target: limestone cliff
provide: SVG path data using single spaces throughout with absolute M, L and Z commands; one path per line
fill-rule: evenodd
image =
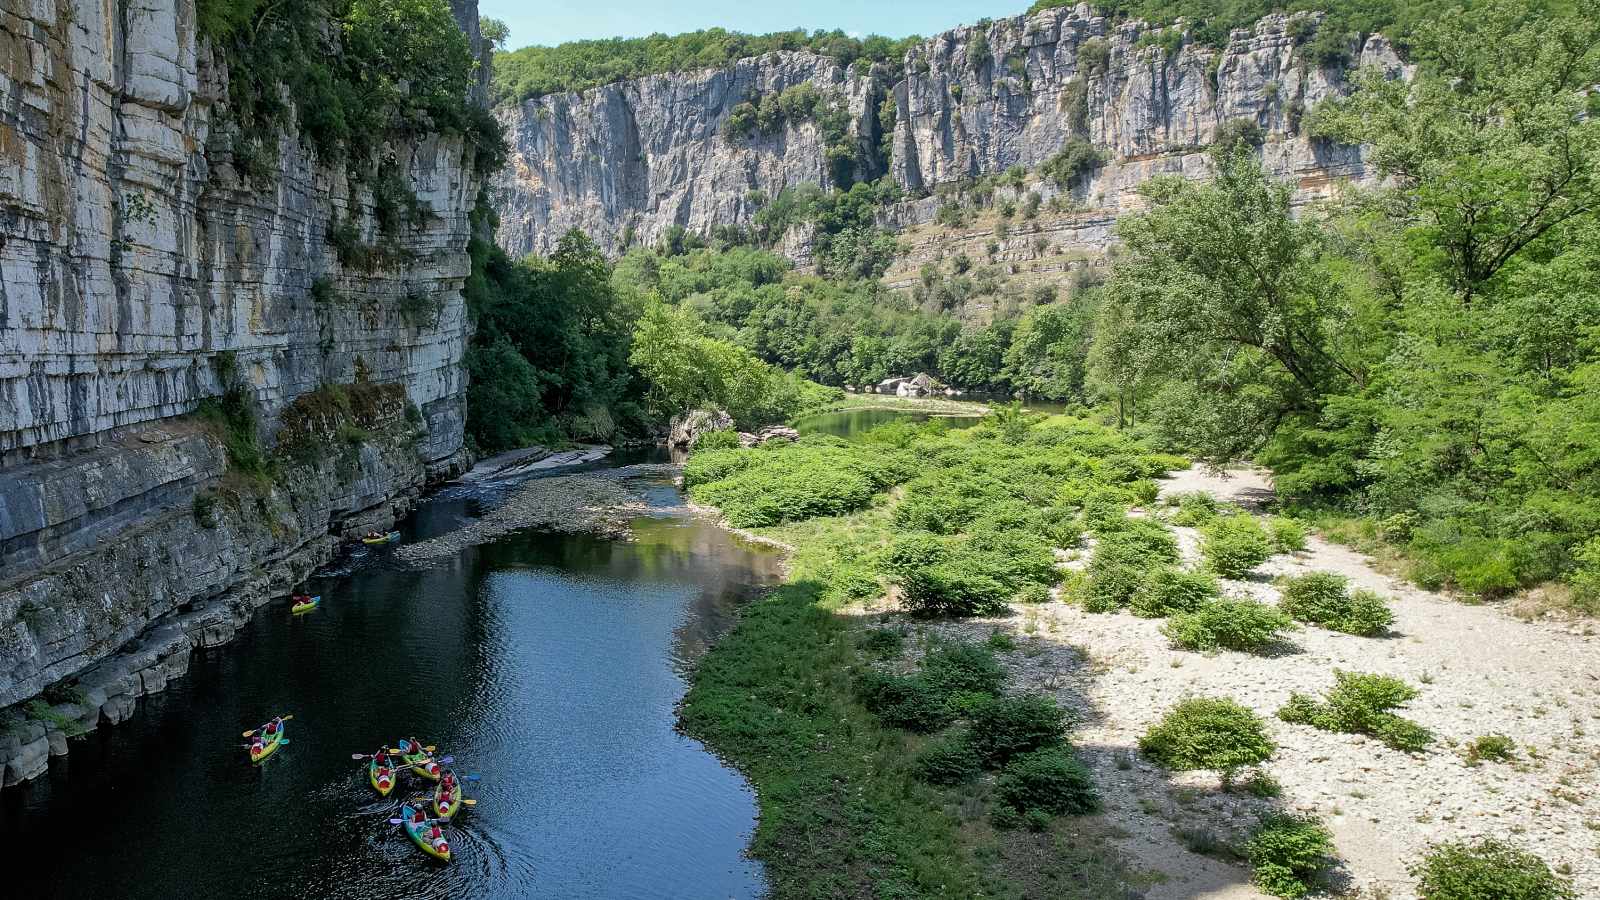
M 73 677 L 88 699 L 60 713 L 88 724 L 119 721 L 135 699 L 186 667 L 189 648 L 225 641 L 254 605 L 283 592 L 334 552 L 341 538 L 402 514 L 432 474 L 450 470 L 461 456 L 465 385 L 460 364 L 468 332 L 461 289 L 469 273 L 469 215 L 480 192 L 460 139 L 428 136 L 387 146 L 425 215 L 397 235 L 391 264 L 345 267 L 329 240 L 331 222 L 354 223 L 359 241 L 377 240 L 370 192 L 349 180 L 344 164 L 324 164 L 291 131 L 280 134 L 270 178 L 247 180 L 235 167 L 221 113 L 228 101 L 228 71 L 196 29 L 194 0 L 6 0 L 0 4 L 0 262 L 0 709 Z M 260 424 L 257 442 L 270 452 L 286 420 L 296 424 L 299 451 L 271 488 L 226 472 L 223 431 L 183 418 L 233 383 Z M 13 723 L 0 739 L 6 784 L 38 773 L 43 723 Z M 475 0 L 452 0 L 457 20 L 480 50 Z
M 770 195 L 806 181 L 827 185 L 822 135 L 815 122 L 788 123 L 777 132 L 736 145 L 719 137 L 719 126 L 744 98 L 810 80 L 847 102 L 866 158 L 873 159 L 884 136 L 890 141 L 888 174 L 914 198 L 944 184 L 1045 162 L 1075 133 L 1085 136 L 1110 162 L 1079 184 L 1075 199 L 1099 215 L 1081 230 L 1086 242 L 1103 242 L 1118 214 L 1137 206 L 1136 186 L 1158 173 L 1202 174 L 1216 127 L 1240 120 L 1255 122 L 1265 138 L 1264 159 L 1274 175 L 1297 182 L 1301 202 L 1325 196 L 1336 180 L 1372 178 L 1358 151 L 1311 140 L 1298 133 L 1298 117 L 1321 99 L 1347 91 L 1348 67 L 1324 69 L 1302 63 L 1287 27 L 1289 19 L 1321 14 L 1271 15 L 1218 50 L 1185 42 L 1172 56 L 1160 46 L 1137 47 L 1148 26 L 1136 20 L 1115 26 L 1083 4 L 946 32 L 912 48 L 896 73 L 873 67 L 870 75 L 805 52 L 751 57 L 726 70 L 710 69 L 637 79 L 581 92 L 547 96 L 498 111 L 512 145 L 511 162 L 495 180 L 503 246 L 511 253 L 548 252 L 567 228 L 582 228 L 612 252 L 627 228 L 648 244 L 676 223 L 704 233 L 713 224 L 747 223 L 757 211 L 751 189 Z M 1394 76 L 1406 71 L 1383 36 L 1351 40 L 1351 66 L 1375 63 Z M 888 210 L 887 224 L 912 224 L 930 219 L 938 203 L 931 198 Z M 879 135 L 878 116 L 893 99 L 893 134 Z M 803 261 L 808 242 L 797 234 L 784 247 Z M 987 55 L 968 52 L 980 32 L 989 48 Z M 866 164 L 857 177 L 883 175 Z M 1086 60 L 1084 48 L 1100 40 Z

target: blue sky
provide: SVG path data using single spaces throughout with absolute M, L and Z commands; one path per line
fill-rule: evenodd
M 581 0 L 559 3 L 518 0 L 479 0 L 480 15 L 505 21 L 511 31 L 507 50 L 533 44 L 551 45 L 571 40 L 645 36 L 655 32 L 673 34 L 715 27 L 757 34 L 803 27 L 809 30 L 838 28 L 861 37 L 873 32 L 896 38 L 912 34 L 930 35 L 986 17 L 999 18 L 1024 12 L 1033 0 L 852 0 L 815 0 L 805 3 L 765 2 L 761 0 Z

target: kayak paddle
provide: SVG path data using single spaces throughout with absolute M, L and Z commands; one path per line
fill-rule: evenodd
M 241 737 L 249 737 L 261 729 L 256 730 L 253 730 L 242 733 Z M 294 718 L 293 714 L 281 717 L 281 721 L 286 721 Z

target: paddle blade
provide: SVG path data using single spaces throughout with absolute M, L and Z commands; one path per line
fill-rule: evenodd
M 249 737 L 256 732 L 253 731 L 247 731 L 241 734 L 242 737 Z
M 423 750 L 427 752 L 432 752 L 437 748 L 434 746 L 426 746 L 421 748 Z
M 469 775 L 461 777 L 465 780 L 478 780 L 483 776 L 477 775 Z
M 447 757 L 438 761 L 440 765 L 452 763 L 454 761 L 453 757 Z
M 403 820 L 399 818 L 391 818 L 387 821 L 392 824 L 403 824 Z
M 290 743 L 290 739 L 281 739 L 277 742 L 281 745 L 286 745 Z
M 353 754 L 351 758 L 355 760 L 359 760 L 365 758 L 366 754 Z
M 290 720 L 294 718 L 294 715 L 290 714 L 292 715 L 287 715 L 280 718 L 284 721 Z
M 460 801 L 464 805 L 475 805 L 477 801 L 473 799 L 465 799 Z

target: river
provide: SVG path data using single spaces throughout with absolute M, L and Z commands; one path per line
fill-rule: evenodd
M 746 781 L 697 742 L 676 732 L 674 706 L 686 690 L 685 671 L 732 623 L 737 607 L 779 581 L 779 557 L 686 514 L 679 492 L 659 476 L 645 480 L 653 512 L 633 522 L 635 542 L 614 542 L 583 534 L 522 532 L 464 552 L 426 571 L 404 571 L 387 564 L 388 550 L 359 550 L 308 585 L 323 607 L 295 618 L 281 599 L 261 608 L 233 643 L 195 654 L 189 671 L 122 725 L 95 730 L 35 782 L 0 793 L 0 834 L 11 860 L 2 879 L 8 896 L 66 898 L 398 898 L 747 898 L 765 888 L 759 865 L 743 856 L 755 824 L 756 802 Z M 455 757 L 455 772 L 482 776 L 467 793 L 480 801 L 449 829 L 456 859 L 446 866 L 424 857 L 389 819 L 394 802 L 380 801 L 352 756 L 410 734 Z M 445 489 L 398 528 L 411 539 L 443 533 L 476 513 L 500 486 Z M 251 766 L 240 734 L 277 714 L 291 714 L 287 745 L 261 766 Z M 422 780 L 406 774 L 394 796 L 417 792 Z M 608 466 L 660 458 L 620 452 Z

